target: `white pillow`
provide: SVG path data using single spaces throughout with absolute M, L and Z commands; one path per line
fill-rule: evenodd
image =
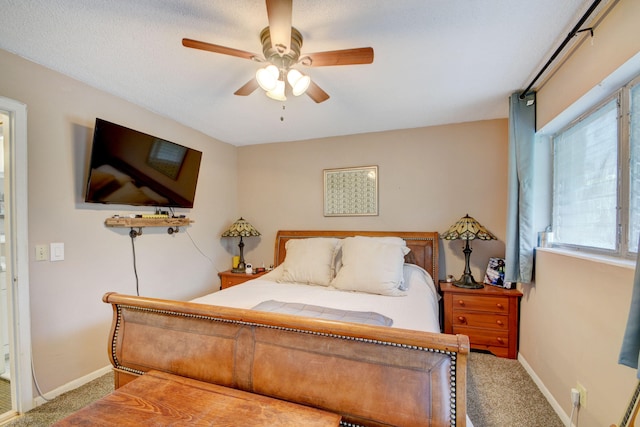
M 406 255 L 412 250 L 406 246 L 406 241 L 399 237 L 388 236 L 386 237 L 359 236 L 358 236 L 354 236 L 363 239 L 368 239 L 373 242 L 377 241 L 385 243 L 397 245 L 402 248 L 404 255 Z M 336 248 L 335 260 L 334 263 L 335 275 L 337 275 L 339 271 L 342 267 L 342 244 L 345 239 L 341 239 Z
M 346 238 L 342 243 L 342 266 L 331 283 L 336 289 L 357 291 L 375 294 L 397 296 L 406 295 L 406 292 L 400 289 L 403 283 L 403 274 L 404 256 L 410 249 L 396 241 L 386 241 L 386 239 L 357 236 Z
M 328 286 L 333 278 L 334 274 L 334 270 L 333 263 L 336 249 L 339 239 L 335 238 L 311 238 L 307 239 L 290 239 L 285 243 L 286 255 L 283 265 L 283 272 L 279 282 L 289 282 L 310 284 L 315 285 Z

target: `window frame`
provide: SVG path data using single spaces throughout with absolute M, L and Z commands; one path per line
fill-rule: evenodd
M 617 203 L 616 212 L 615 246 L 614 250 L 576 244 L 555 242 L 551 246 L 569 250 L 628 259 L 636 259 L 637 253 L 630 250 L 629 234 L 630 230 L 631 206 L 630 164 L 631 160 L 631 126 L 630 95 L 632 88 L 640 87 L 640 75 L 638 75 L 610 95 L 601 100 L 579 116 L 559 129 L 551 135 L 552 174 L 551 185 L 551 229 L 555 228 L 555 200 L 557 196 L 555 192 L 556 166 L 555 152 L 556 139 L 559 135 L 574 127 L 613 100 L 617 100 L 617 112 L 616 116 L 618 137 L 617 144 L 617 160 L 618 164 L 617 173 L 616 199 Z M 640 140 L 635 142 L 640 148 Z

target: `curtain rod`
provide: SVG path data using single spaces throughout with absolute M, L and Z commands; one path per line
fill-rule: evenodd
M 529 90 L 532 88 L 535 83 L 551 64 L 574 36 L 579 32 L 588 31 L 593 35 L 593 30 L 590 28 L 581 30 L 580 28 L 597 7 L 602 0 L 595 0 L 564 40 L 551 57 L 523 92 L 519 96 L 520 99 L 524 99 Z

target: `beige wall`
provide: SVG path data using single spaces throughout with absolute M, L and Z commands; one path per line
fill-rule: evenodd
M 580 427 L 599 427 L 619 422 L 636 382 L 636 371 L 616 364 L 629 306 L 633 276 L 633 267 L 589 261 L 548 251 L 538 253 L 536 263 L 536 280 L 534 284 L 524 286 L 525 296 L 522 301 L 520 354 L 566 413 L 570 412 L 570 389 L 580 382 L 588 389 L 588 405 L 579 412 Z M 640 51 L 640 3 L 636 0 L 621 0 L 595 31 L 593 44 L 588 40 L 580 48 L 539 92 L 537 100 L 538 127 L 542 127 L 594 87 L 612 72 Z
M 405 230 L 444 231 L 467 212 L 498 236 L 499 241 L 474 243 L 471 257 L 472 271 L 477 280 L 482 280 L 489 256 L 504 256 L 506 198 L 507 120 L 493 120 L 434 127 L 384 132 L 305 141 L 240 147 L 238 157 L 238 187 L 240 192 L 239 213 L 252 223 L 262 234 L 261 238 L 245 240 L 246 259 L 256 265 L 272 263 L 274 238 L 277 229 L 308 229 Z M 379 215 L 367 217 L 323 217 L 323 169 L 360 166 L 379 165 Z M 465 268 L 461 241 L 441 243 L 442 252 L 440 270 L 441 279 L 448 273 L 459 277 Z
M 623 267 L 605 263 L 599 263 L 547 250 L 537 251 L 536 264 L 536 280 L 534 285 L 525 285 L 521 307 L 520 354 L 531 367 L 566 413 L 570 412 L 570 390 L 580 382 L 588 391 L 587 407 L 579 409 L 579 425 L 585 427 L 600 427 L 619 422 L 637 382 L 634 370 L 617 364 L 617 360 L 627 317 L 634 271 L 630 266 Z
M 204 294 L 218 287 L 217 270 L 225 269 L 229 254 L 219 236 L 237 214 L 237 200 L 235 183 L 237 149 L 120 99 L 0 50 L 0 95 L 27 104 L 28 148 L 29 260 L 32 342 L 35 373 L 41 389 L 46 392 L 108 365 L 106 337 L 111 320 L 111 309 L 100 301 L 107 290 L 131 294 L 136 293 L 132 254 L 132 246 L 127 229 L 106 229 L 103 221 L 112 214 L 153 213 L 151 208 L 133 208 L 84 204 L 82 198 L 95 117 L 99 117 L 203 151 L 199 183 L 193 209 L 178 211 L 196 221 L 188 230 L 198 249 L 184 231 L 169 237 L 165 229 L 148 228 L 135 242 L 140 291 L 141 295 L 165 298 L 185 299 Z M 65 245 L 65 260 L 60 262 L 34 261 L 34 245 L 62 241 Z

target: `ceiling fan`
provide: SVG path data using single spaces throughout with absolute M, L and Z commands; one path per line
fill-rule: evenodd
M 266 4 L 269 26 L 263 29 L 260 34 L 263 51 L 263 57 L 253 53 L 245 51 L 186 38 L 182 40 L 183 46 L 252 60 L 265 63 L 265 67 L 259 69 L 254 77 L 236 91 L 234 95 L 247 96 L 254 92 L 258 87 L 262 87 L 271 98 L 282 101 L 286 100 L 285 91 L 297 96 L 306 93 L 316 104 L 328 100 L 329 95 L 309 78 L 294 67 L 298 64 L 311 67 L 364 64 L 369 64 L 373 62 L 374 53 L 371 47 L 347 49 L 313 53 L 301 55 L 303 40 L 301 33 L 291 25 L 292 17 L 292 0 L 266 0 Z

